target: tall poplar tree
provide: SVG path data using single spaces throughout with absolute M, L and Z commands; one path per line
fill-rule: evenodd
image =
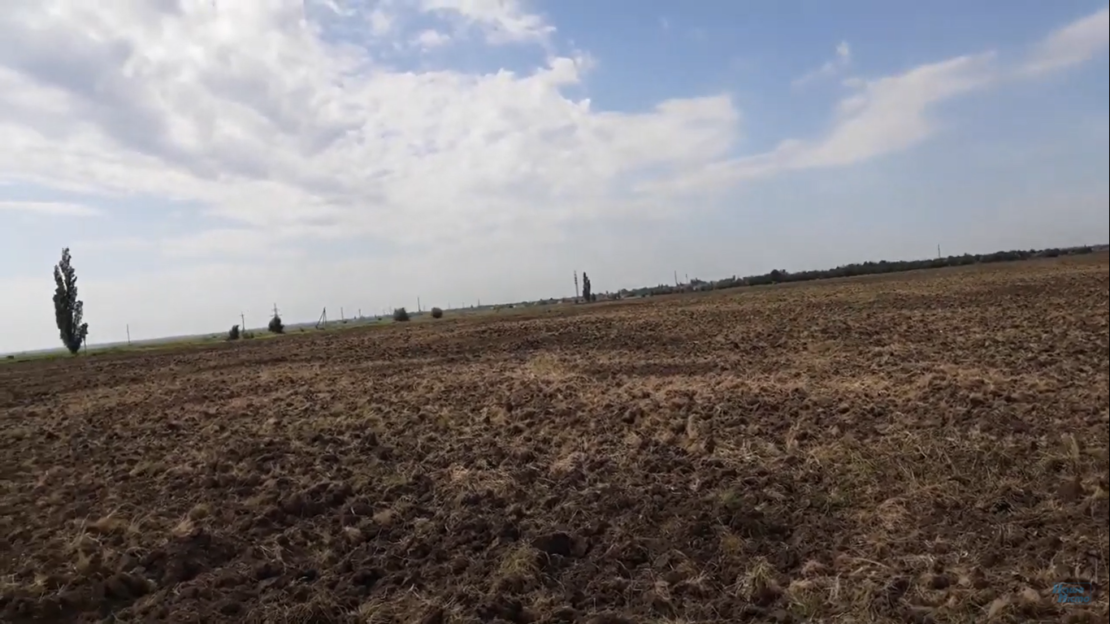
M 72 266 L 69 248 L 63 248 L 61 260 L 54 268 L 54 276 L 56 287 L 53 299 L 57 325 L 62 342 L 72 354 L 77 354 L 86 339 L 89 324 L 83 322 L 83 302 L 78 299 L 77 282 L 76 272 Z

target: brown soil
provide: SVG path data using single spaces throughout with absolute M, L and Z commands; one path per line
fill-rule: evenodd
M 396 325 L 382 329 L 306 334 L 200 350 L 22 363 L 0 367 L 0 621 L 348 622 L 846 622 L 1106 621 L 1110 273 L 1106 254 L 1082 258 L 738 291 L 708 296 Z M 1051 586 L 1062 581 L 1091 581 L 1096 585 L 1088 605 L 1056 605 Z

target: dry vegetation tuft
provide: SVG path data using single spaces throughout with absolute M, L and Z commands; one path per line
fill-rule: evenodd
M 454 622 L 938 622 L 1107 621 L 1109 274 L 1106 254 L 791 286 L 527 315 L 450 318 L 437 323 L 219 345 L 210 349 L 14 364 L 0 368 L 0 617 L 2 621 L 449 623 Z M 1066 580 L 1096 583 L 1089 605 L 1057 605 L 1051 587 Z

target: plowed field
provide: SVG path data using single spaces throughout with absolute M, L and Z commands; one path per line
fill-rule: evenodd
M 164 353 L 138 353 L 0 365 L 0 621 L 463 623 L 468 622 L 885 622 L 1106 621 L 1110 272 L 1103 255 L 750 289 L 708 295 L 393 325 L 375 329 L 317 332 Z M 1053 586 L 1092 581 L 1087 604 L 1058 604 Z

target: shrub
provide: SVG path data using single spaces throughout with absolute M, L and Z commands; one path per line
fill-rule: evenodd
M 284 333 L 284 326 L 280 316 L 276 315 L 270 320 L 268 326 L 268 330 L 273 333 L 280 334 Z
M 392 319 L 396 322 L 405 322 L 410 320 L 409 315 L 404 307 L 402 307 L 394 310 Z
M 227 338 L 230 341 L 238 340 L 240 337 L 240 326 L 237 324 L 232 326 L 228 333 Z
M 431 316 L 435 319 L 439 319 L 443 317 L 443 310 L 437 307 L 433 307 L 431 310 Z

